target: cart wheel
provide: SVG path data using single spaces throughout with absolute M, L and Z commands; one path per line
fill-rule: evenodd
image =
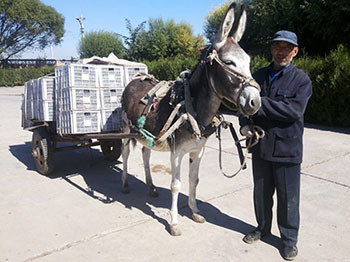
M 37 169 L 41 174 L 46 175 L 50 174 L 53 171 L 54 167 L 54 150 L 48 131 L 44 128 L 38 128 L 33 131 L 32 142 L 32 153 Z
M 121 139 L 117 139 L 115 140 L 101 140 L 100 143 L 101 149 L 104 155 L 104 157 L 106 160 L 113 161 L 117 160 L 120 157 L 121 153 L 122 140 Z

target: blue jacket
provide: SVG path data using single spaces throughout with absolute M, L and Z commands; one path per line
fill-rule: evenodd
M 291 64 L 284 68 L 278 76 L 274 80 L 270 86 L 270 72 L 273 68 L 273 64 L 268 65 L 270 66 L 260 69 L 252 75 L 261 87 L 261 99 L 262 105 L 258 112 L 252 117 L 253 123 L 263 128 L 266 134 L 264 138 L 255 146 L 250 151 L 260 158 L 268 161 L 292 163 L 301 163 L 303 154 L 303 145 L 302 140 L 304 128 L 304 114 L 308 101 L 312 94 L 312 84 L 307 74 L 295 67 Z M 249 119 L 240 117 L 240 124 L 242 127 L 247 124 L 250 124 Z

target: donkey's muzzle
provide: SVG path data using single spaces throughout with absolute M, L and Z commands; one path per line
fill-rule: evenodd
M 253 115 L 258 111 L 261 106 L 261 102 L 260 93 L 259 89 L 254 86 L 246 86 L 242 91 L 239 97 L 239 108 L 241 109 L 242 113 L 249 116 Z

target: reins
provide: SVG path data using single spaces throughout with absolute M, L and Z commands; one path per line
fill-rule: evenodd
M 260 127 L 255 125 L 251 125 L 251 129 L 253 133 L 253 136 L 249 138 L 247 137 L 240 139 L 239 139 L 235 130 L 232 123 L 226 121 L 222 121 L 222 122 L 218 128 L 216 134 L 217 139 L 218 137 L 219 143 L 219 164 L 220 170 L 223 175 L 228 178 L 232 178 L 236 176 L 240 171 L 246 169 L 246 162 L 248 155 L 250 149 L 258 143 L 260 139 L 264 137 L 265 133 L 263 129 Z M 227 175 L 223 170 L 222 165 L 222 157 L 221 134 L 221 128 L 225 128 L 229 127 L 237 149 L 241 165 L 238 170 L 231 175 Z M 240 142 L 247 141 L 246 146 L 242 146 Z M 243 155 L 243 149 L 246 149 L 246 151 Z

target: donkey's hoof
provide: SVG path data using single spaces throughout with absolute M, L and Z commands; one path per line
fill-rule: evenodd
M 179 224 L 173 224 L 175 225 L 170 225 L 170 234 L 173 236 L 179 236 L 181 235 L 181 231 L 178 225 Z
M 152 197 L 158 197 L 159 195 L 157 189 L 153 184 L 149 189 L 149 195 Z
M 124 194 L 126 194 L 130 193 L 130 190 L 128 186 L 124 186 L 124 188 L 123 186 L 121 192 Z
M 193 213 L 192 216 L 193 220 L 198 223 L 202 223 L 206 222 L 206 219 L 204 217 L 197 213 Z

